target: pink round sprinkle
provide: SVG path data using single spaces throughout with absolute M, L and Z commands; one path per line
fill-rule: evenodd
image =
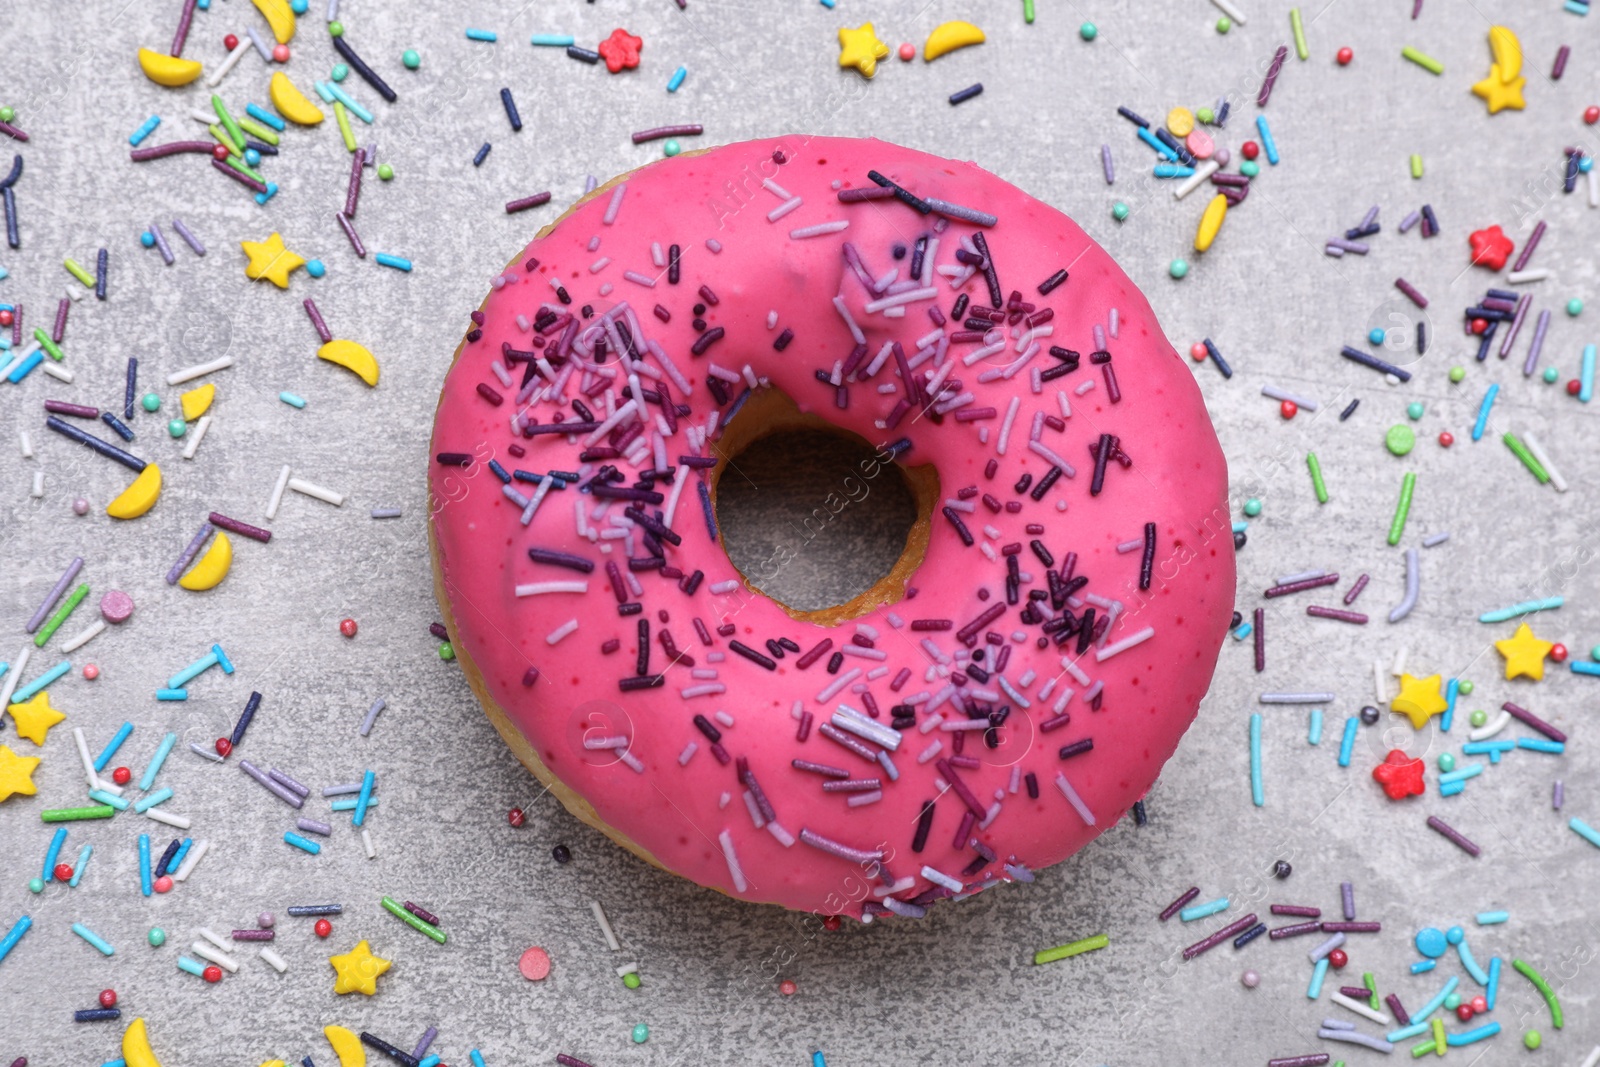
M 901 60 L 905 62 L 910 62 L 916 56 L 916 47 L 912 44 L 908 42 L 900 45 L 898 51 L 898 55 Z
M 134 609 L 134 602 L 128 594 L 118 590 L 112 590 L 103 595 L 100 605 L 101 614 L 106 621 L 113 624 L 119 624 L 127 620 L 131 615 Z
M 170 891 L 173 886 L 173 879 L 167 875 L 163 875 L 153 881 L 153 889 L 158 893 L 164 894 Z
M 551 961 L 547 952 L 538 946 L 534 946 L 527 949 L 520 958 L 519 965 L 520 972 L 525 979 L 532 981 L 538 981 L 547 977 L 551 969 Z
M 1213 155 L 1215 148 L 1213 140 L 1207 132 L 1197 126 L 1186 136 L 1185 143 L 1190 152 L 1200 159 L 1208 159 Z
M 88 499 L 80 497 L 73 500 L 72 509 L 75 515 L 84 516 L 88 513 L 90 507 Z

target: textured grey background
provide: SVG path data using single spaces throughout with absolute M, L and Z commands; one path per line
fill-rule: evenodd
M 0 386 L 0 439 L 31 431 L 39 457 L 0 459 L 0 656 L 68 557 L 82 553 L 93 589 L 128 589 L 139 613 L 74 657 L 104 667 L 99 682 L 62 681 L 51 694 L 70 716 L 45 747 L 37 797 L 0 806 L 0 925 L 26 909 L 38 925 L 0 969 L 0 1063 L 95 1064 L 116 1058 L 117 1026 L 69 1022 L 106 985 L 145 1018 L 168 1067 L 329 1056 L 317 1029 L 332 1021 L 409 1046 L 430 1023 L 450 1064 L 481 1046 L 490 1065 L 546 1063 L 563 1050 L 600 1064 L 799 1063 L 820 1047 L 832 1063 L 1250 1063 L 1316 1048 L 1315 1022 L 1336 1009 L 1307 1001 L 1304 941 L 1223 949 L 1184 965 L 1176 953 L 1200 934 L 1153 918 L 1186 885 L 1258 910 L 1272 899 L 1334 907 L 1344 878 L 1386 934 L 1361 940 L 1352 962 L 1416 1007 L 1456 968 L 1412 979 L 1408 934 L 1424 923 L 1466 922 L 1479 957 L 1523 955 L 1558 982 L 1570 1022 L 1556 1033 L 1528 984 L 1508 972 L 1487 1063 L 1518 1063 L 1524 1024 L 1547 1034 L 1541 1061 L 1575 1065 L 1596 1042 L 1597 853 L 1564 827 L 1568 813 L 1600 822 L 1591 749 L 1594 683 L 1558 670 L 1542 685 L 1504 683 L 1479 611 L 1530 596 L 1566 593 L 1570 605 L 1535 628 L 1580 650 L 1595 644 L 1592 412 L 1495 359 L 1452 388 L 1444 370 L 1468 353 L 1452 318 L 1490 279 L 1467 266 L 1466 232 L 1496 221 L 1521 239 L 1535 216 L 1548 219 L 1537 308 L 1594 293 L 1594 213 L 1557 191 L 1562 145 L 1590 143 L 1579 114 L 1597 94 L 1592 26 L 1548 3 L 1444 3 L 1335 2 L 1308 13 L 1313 59 L 1288 61 L 1268 111 L 1283 153 L 1182 284 L 1165 277 L 1166 262 L 1187 249 L 1201 206 L 1135 174 L 1151 161 L 1112 108 L 1122 102 L 1150 116 L 1254 92 L 1274 47 L 1289 40 L 1285 4 L 1243 0 L 1250 22 L 1221 37 L 1201 0 L 1045 1 L 1030 28 L 1014 3 L 691 3 L 347 4 L 350 38 L 402 94 L 392 107 L 351 79 L 380 121 L 362 134 L 399 176 L 366 186 L 357 223 L 369 247 L 412 257 L 410 276 L 356 261 L 335 226 L 349 161 L 332 128 L 291 132 L 271 172 L 283 191 L 264 209 L 193 158 L 131 166 L 125 137 L 153 112 L 165 118 L 153 142 L 199 135 L 200 88 L 169 93 L 138 75 L 135 47 L 168 43 L 179 4 L 16 5 L 5 16 L 3 95 L 28 133 L 20 251 L 0 250 L 0 300 L 22 300 L 38 324 L 70 281 L 59 261 L 112 249 L 112 300 L 75 306 L 65 348 L 77 382 Z M 1425 553 L 1421 605 L 1405 623 L 1354 628 L 1297 617 L 1300 603 L 1273 603 L 1268 672 L 1231 641 L 1198 721 L 1150 798 L 1150 826 L 1122 825 L 1032 886 L 1000 889 L 916 923 L 882 923 L 825 936 L 801 918 L 733 903 L 638 863 L 543 799 L 434 648 L 422 473 L 434 396 L 464 315 L 508 257 L 583 186 L 657 157 L 627 132 L 669 121 L 704 121 L 707 144 L 790 131 L 877 136 L 980 163 L 1079 219 L 1147 290 L 1177 348 L 1210 334 L 1239 372 L 1196 371 L 1228 452 L 1236 494 L 1266 501 L 1239 562 L 1244 610 L 1274 575 L 1320 566 L 1374 575 L 1361 606 L 1380 616 L 1401 597 L 1402 555 L 1382 542 L 1402 471 L 1420 474 L 1407 542 L 1448 529 L 1451 541 Z M 279 842 L 292 817 L 237 771 L 176 751 L 163 778 L 214 850 L 180 892 L 147 901 L 136 892 L 135 816 L 73 827 L 68 847 L 97 846 L 81 888 L 26 892 L 49 835 L 35 812 L 81 796 L 69 727 L 84 726 L 96 750 L 124 718 L 137 726 L 119 761 L 141 769 L 164 729 L 204 743 L 227 730 L 252 687 L 267 697 L 242 753 L 318 786 L 379 772 L 375 862 L 345 824 L 315 859 Z M 1513 755 L 1454 799 L 1388 804 L 1366 776 L 1390 735 L 1364 730 L 1355 767 L 1334 765 L 1342 718 L 1371 699 L 1371 663 L 1405 645 L 1413 666 L 1476 679 L 1483 707 L 1514 697 L 1575 734 L 1568 756 Z M 39 400 L 116 401 L 126 355 L 140 356 L 145 380 L 228 350 L 239 364 L 219 376 L 214 426 L 193 463 L 144 416 L 136 448 L 169 473 L 160 507 L 134 524 L 115 525 L 101 513 L 125 473 L 44 433 Z M 279 464 L 351 495 L 342 511 L 291 495 L 266 546 L 240 540 L 233 575 L 209 596 L 165 587 L 160 576 L 211 507 L 258 522 Z M 1393 389 L 1336 354 L 1397 309 L 1396 274 L 1433 297 L 1438 340 L 1410 386 Z M 930 64 L 887 61 L 872 84 L 834 68 L 836 28 L 872 19 L 892 46 L 959 16 L 982 23 L 990 42 Z M 285 976 L 253 959 L 218 987 L 174 969 L 196 926 L 243 927 L 264 907 L 278 912 Z M 1245 727 L 1261 689 L 1335 690 L 1323 745 L 1307 747 L 1303 710 L 1266 709 L 1266 809 L 1248 804 Z M 1489 118 L 1467 87 L 1487 72 L 1490 21 L 1517 29 L 1527 52 L 1529 110 Z M 591 46 L 620 24 L 646 38 L 644 68 L 617 79 L 525 43 L 533 31 L 569 31 Z M 322 282 L 297 274 L 290 292 L 245 283 L 237 242 L 274 231 L 330 267 Z M 314 359 L 316 340 L 298 305 L 314 295 L 335 334 L 367 343 L 384 362 L 378 390 Z M 326 957 L 365 936 L 394 963 L 376 998 L 332 998 Z M 1536 485 L 1493 437 L 1506 428 L 1535 429 L 1577 488 L 1562 497 Z M 197 681 L 188 704 L 155 704 L 150 691 L 218 639 L 240 671 Z M 197 16 L 188 54 L 217 63 L 223 33 L 261 22 L 244 0 L 220 0 Z M 167 268 L 135 242 L 142 226 L 179 215 L 211 246 Z M 444 916 L 452 942 L 439 948 L 378 911 L 384 892 L 424 902 Z M 1385 227 L 1367 258 L 1325 259 L 1319 244 L 1379 202 Z M 1427 404 L 1422 445 L 1404 462 L 1381 451 L 1382 433 L 1414 398 Z M 347 905 L 327 944 L 282 914 L 290 903 L 332 899 Z M 313 10 L 289 70 L 304 87 L 333 61 Z M 1570 375 L 1594 311 L 1574 321 L 1558 313 L 1545 351 Z M 1257 390 L 1268 381 L 1318 397 L 1326 408 L 1286 424 Z M 1033 950 L 1104 931 L 1110 950 L 1035 970 Z M 252 54 L 224 86 L 230 104 L 265 98 L 266 72 Z M 1426 199 L 1445 225 L 1437 241 L 1394 234 L 1397 219 Z M 1484 845 L 1475 862 L 1423 829 L 1435 811 Z M 1465 438 L 1488 381 L 1505 386 L 1483 444 Z M 530 943 L 555 956 L 552 978 L 526 984 L 514 964 Z M 602 899 L 626 949 L 609 954 L 587 913 Z M 1319 453 L 1334 499 L 1317 507 L 1302 462 Z M 507 218 L 504 200 L 550 187 L 551 207 Z M 68 931 L 78 919 L 118 946 L 104 961 Z M 1438 79 L 1398 59 L 1406 42 L 1446 63 Z M 514 88 L 528 127 L 512 136 L 495 95 Z M 1490 906 L 1510 909 L 1511 924 L 1479 933 L 1469 917 Z M 1576 52 L 1559 85 L 1543 77 L 1563 40 Z M 375 696 L 390 702 L 370 739 L 355 728 Z M 1108 190 L 1096 157 L 1112 142 L 1123 176 Z M 645 986 L 628 992 L 611 968 L 637 959 Z M 943 97 L 979 79 L 986 93 L 954 110 Z M 1549 811 L 1550 782 L 1566 778 L 1568 812 Z M 466 42 L 465 25 L 499 30 L 498 46 Z M 1236 145 L 1256 111 L 1244 104 L 1226 135 Z M 141 941 L 153 922 L 173 936 L 160 952 Z M 1280 856 L 1297 869 L 1283 887 L 1266 876 Z M 365 510 L 393 503 L 406 517 L 376 524 Z M 691 73 L 675 97 L 662 86 L 679 62 Z M 1347 424 L 1329 417 L 1355 395 L 1364 403 Z M 301 413 L 275 399 L 281 388 L 309 398 Z M 417 74 L 397 62 L 411 45 L 425 54 Z M 1247 964 L 1264 975 L 1254 992 L 1236 982 Z M 46 472 L 45 498 L 27 497 L 33 470 Z M 1092 45 L 1073 32 L 1088 17 L 1102 29 Z M 576 855 L 565 869 L 548 859 L 558 841 Z M 88 519 L 69 513 L 79 492 L 96 505 Z M 354 642 L 335 631 L 345 615 L 361 620 Z M 1409 153 L 1425 156 L 1426 178 L 1408 178 Z M 520 831 L 503 819 L 514 803 L 530 812 Z M 1117 197 L 1134 207 L 1120 227 L 1108 212 Z M 479 170 L 468 159 L 484 139 L 495 149 Z M 1343 71 L 1330 58 L 1345 43 L 1358 57 Z M 628 1042 L 636 1021 L 653 1027 L 648 1045 Z M 1448 453 L 1431 442 L 1441 427 L 1459 437 Z M 796 979 L 799 996 L 778 997 L 776 977 Z

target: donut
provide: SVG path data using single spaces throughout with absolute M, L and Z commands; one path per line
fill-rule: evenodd
M 1066 216 L 976 166 L 869 139 L 791 136 L 740 143 L 654 162 L 593 190 L 510 261 L 470 320 L 441 389 L 430 454 L 430 538 L 437 594 L 455 658 L 500 735 L 573 814 L 651 863 L 731 896 L 835 917 L 920 916 L 937 901 L 1020 880 L 1073 854 L 1140 802 L 1197 712 L 1233 612 L 1234 564 L 1225 461 L 1191 372 L 1166 340 L 1146 299 L 1106 252 Z M 761 436 L 798 427 L 858 437 L 870 447 L 852 474 L 860 487 L 900 472 L 916 499 L 918 518 L 892 571 L 857 598 L 819 611 L 797 611 L 760 592 L 770 574 L 739 573 L 717 530 L 717 487 L 728 460 Z

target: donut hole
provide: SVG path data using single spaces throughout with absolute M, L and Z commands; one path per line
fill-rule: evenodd
M 774 410 L 759 422 L 764 428 L 751 439 L 731 443 L 714 475 L 714 509 L 722 541 L 731 562 L 753 588 L 775 600 L 793 616 L 825 624 L 836 623 L 903 598 L 905 581 L 920 563 L 927 540 L 912 533 L 938 495 L 931 468 L 906 469 L 877 459 L 877 450 L 863 438 L 792 410 L 788 418 Z

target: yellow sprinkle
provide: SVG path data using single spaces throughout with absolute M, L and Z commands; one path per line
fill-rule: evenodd
M 1423 175 L 1423 162 L 1422 157 L 1418 154 L 1412 154 L 1410 158 L 1410 172 L 1413 179 L 1420 179 Z
M 1292 8 L 1289 13 L 1296 51 L 1299 59 L 1303 61 L 1308 59 L 1309 54 L 1301 14 L 1299 8 Z
M 63 267 L 87 288 L 96 288 L 96 279 L 85 268 L 69 257 L 63 260 Z
M 1211 246 L 1219 231 L 1227 211 L 1228 203 L 1225 195 L 1218 193 L 1208 204 L 1202 216 L 1194 242 L 1194 247 L 1197 252 L 1204 252 Z
M 351 129 L 347 111 L 341 102 L 335 100 L 333 107 L 338 127 L 347 150 L 352 153 L 356 152 L 357 145 Z

